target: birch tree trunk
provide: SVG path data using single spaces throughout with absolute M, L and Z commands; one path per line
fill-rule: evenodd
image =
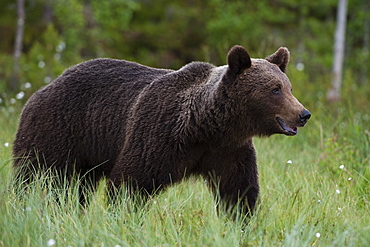
M 339 0 L 338 4 L 337 19 L 334 46 L 334 57 L 332 75 L 331 83 L 331 87 L 328 92 L 327 96 L 328 100 L 332 102 L 335 101 L 339 101 L 341 98 L 342 76 L 343 60 L 345 48 L 345 34 L 346 30 L 347 8 L 347 0 Z
M 25 20 L 24 4 L 24 0 L 17 0 L 17 27 L 15 40 L 14 53 L 14 62 L 13 73 L 12 77 L 10 81 L 10 89 L 13 91 L 17 89 L 19 85 L 18 84 L 19 79 L 20 63 L 20 58 L 22 53 L 23 41 L 24 26 Z
M 369 53 L 370 35 L 370 31 L 369 10 L 370 2 L 365 2 L 365 11 L 366 15 L 364 21 L 364 32 L 363 47 L 363 51 L 365 58 L 364 63 L 362 67 L 361 74 L 361 82 L 363 85 L 367 85 L 368 83 L 368 79 L 369 59 Z

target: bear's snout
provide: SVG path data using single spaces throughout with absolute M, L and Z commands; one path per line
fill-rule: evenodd
M 303 110 L 301 114 L 299 116 L 300 123 L 303 125 L 305 125 L 310 118 L 311 117 L 311 113 L 307 110 L 305 110 L 307 109 Z
M 294 116 L 293 118 L 289 118 L 288 116 L 283 117 L 283 116 L 276 115 L 276 120 L 282 131 L 276 132 L 291 136 L 296 135 L 298 132 L 298 127 L 304 127 L 308 120 L 311 116 L 311 114 L 308 110 L 304 109 L 298 115 L 298 119 L 296 114 L 292 115 Z

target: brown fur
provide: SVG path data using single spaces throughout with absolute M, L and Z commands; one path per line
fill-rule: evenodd
M 220 196 L 234 204 L 239 200 L 247 202 L 247 206 L 252 209 L 255 205 L 259 190 L 256 158 L 252 137 L 257 136 L 267 136 L 277 133 L 293 135 L 297 127 L 303 126 L 309 117 L 309 112 L 291 95 L 291 85 L 284 72 L 289 60 L 289 51 L 284 47 L 266 59 L 251 59 L 244 47 L 236 46 L 229 51 L 227 66 L 216 67 L 207 63 L 193 62 L 176 71 L 151 68 L 124 60 L 98 59 L 82 63 L 68 69 L 52 83 L 35 93 L 24 107 L 14 145 L 15 167 L 27 163 L 23 172 L 27 176 L 31 164 L 38 169 L 51 168 L 69 173 L 76 171 L 83 174 L 93 169 L 96 180 L 105 175 L 118 187 L 123 181 L 133 181 L 139 188 L 149 192 L 178 181 L 191 174 L 200 174 L 206 177 L 215 176 L 219 181 Z

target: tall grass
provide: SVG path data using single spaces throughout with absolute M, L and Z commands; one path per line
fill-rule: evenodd
M 359 110 L 347 103 L 326 108 L 309 107 L 313 115 L 306 128 L 302 129 L 297 137 L 275 136 L 264 139 L 254 139 L 258 156 L 261 190 L 260 203 L 255 213 L 246 224 L 241 217 L 230 217 L 227 213 L 218 210 L 217 203 L 202 178 L 191 178 L 170 188 L 145 202 L 134 195 L 129 195 L 123 189 L 113 203 L 107 197 L 105 181 L 101 182 L 95 192 L 88 192 L 89 202 L 87 206 L 80 206 L 77 185 L 65 186 L 54 186 L 56 178 L 41 174 L 38 179 L 29 185 L 26 191 L 13 181 L 11 149 L 16 127 L 19 110 L 10 112 L 5 107 L 0 112 L 0 246 L 212 246 L 370 246 L 370 214 L 369 210 L 370 178 L 370 117 L 366 110 Z

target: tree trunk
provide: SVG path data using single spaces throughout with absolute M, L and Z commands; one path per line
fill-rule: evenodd
M 14 62 L 13 73 L 10 82 L 10 90 L 15 91 L 17 88 L 18 90 L 19 82 L 20 62 L 20 58 L 22 53 L 23 41 L 23 36 L 25 19 L 24 4 L 24 0 L 17 0 L 17 27 L 15 40 L 14 53 Z
M 339 101 L 341 98 L 342 76 L 343 60 L 344 55 L 345 39 L 346 24 L 347 14 L 347 0 L 339 0 L 338 6 L 336 30 L 335 34 L 334 53 L 333 69 L 332 73 L 331 88 L 328 92 L 327 96 L 329 101 L 333 102 L 334 101 Z
M 43 10 L 43 21 L 48 24 L 52 22 L 53 20 L 53 14 L 52 1 L 51 3 L 49 2 L 45 2 L 45 4 Z
M 365 85 L 368 83 L 368 77 L 369 57 L 369 51 L 370 37 L 370 33 L 369 10 L 370 3 L 369 2 L 365 2 L 365 7 L 364 5 L 366 15 L 364 21 L 364 31 L 363 48 L 363 52 L 365 57 L 361 72 L 361 82 L 364 86 Z

